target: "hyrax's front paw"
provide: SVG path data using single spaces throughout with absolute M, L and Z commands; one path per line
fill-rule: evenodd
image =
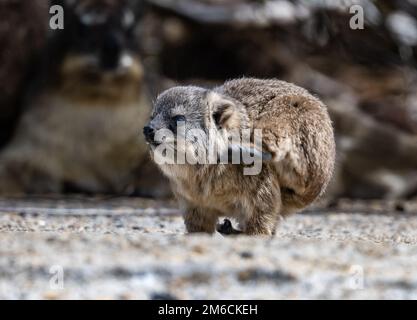
M 244 233 L 241 231 L 233 228 L 233 226 L 230 220 L 228 219 L 224 219 L 223 223 L 221 223 L 217 224 L 216 229 L 218 232 L 222 234 L 227 236 L 230 235 L 238 235 Z

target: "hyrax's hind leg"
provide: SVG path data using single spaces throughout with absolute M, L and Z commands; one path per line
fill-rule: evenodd
M 270 236 L 274 235 L 277 227 L 278 222 L 280 218 L 281 203 L 280 199 L 278 195 L 268 198 L 260 199 L 251 206 L 246 207 L 244 211 L 244 215 L 239 220 L 239 225 L 243 231 L 244 234 L 251 235 L 266 235 Z
M 248 235 L 266 235 L 271 236 L 275 234 L 276 229 L 279 218 L 278 212 L 254 212 L 245 222 L 244 233 Z
M 185 209 L 184 220 L 187 232 L 192 233 L 206 233 L 213 234 L 216 230 L 216 225 L 218 220 L 218 216 L 217 212 L 209 209 L 193 207 L 188 207 Z

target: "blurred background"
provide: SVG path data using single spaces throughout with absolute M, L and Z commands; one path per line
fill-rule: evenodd
M 149 116 L 153 100 L 160 91 L 176 84 L 218 85 L 228 79 L 246 76 L 283 79 L 307 88 L 327 103 L 336 131 L 338 155 L 335 177 L 326 197 L 330 202 L 340 198 L 383 199 L 409 199 L 417 196 L 417 0 L 356 1 L 216 0 L 32 0 L 0 0 L 0 194 L 75 193 L 171 197 L 166 181 L 150 162 L 141 132 Z M 64 30 L 50 28 L 50 5 L 64 6 Z M 364 29 L 352 29 L 351 22 L 360 11 L 349 11 L 354 3 L 363 9 Z

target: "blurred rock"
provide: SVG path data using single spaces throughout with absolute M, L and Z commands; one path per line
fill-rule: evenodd
M 0 146 L 7 142 L 11 135 L 19 113 L 23 87 L 24 88 L 32 70 L 32 65 L 34 58 L 44 46 L 47 34 L 48 18 L 48 0 L 37 0 L 33 1 L 17 0 L 0 0 L 0 59 L 1 63 L 0 70 Z

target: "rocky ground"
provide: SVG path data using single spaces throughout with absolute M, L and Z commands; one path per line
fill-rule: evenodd
M 189 299 L 249 299 L 340 298 L 347 299 L 366 298 L 417 299 L 417 205 L 412 203 L 343 202 L 333 209 L 316 208 L 289 218 L 282 222 L 278 233 L 273 239 L 261 238 L 185 235 L 181 217 L 173 202 L 155 202 L 150 200 L 103 198 L 88 199 L 73 197 L 65 199 L 52 198 L 0 199 L 0 298 L 5 299 Z

